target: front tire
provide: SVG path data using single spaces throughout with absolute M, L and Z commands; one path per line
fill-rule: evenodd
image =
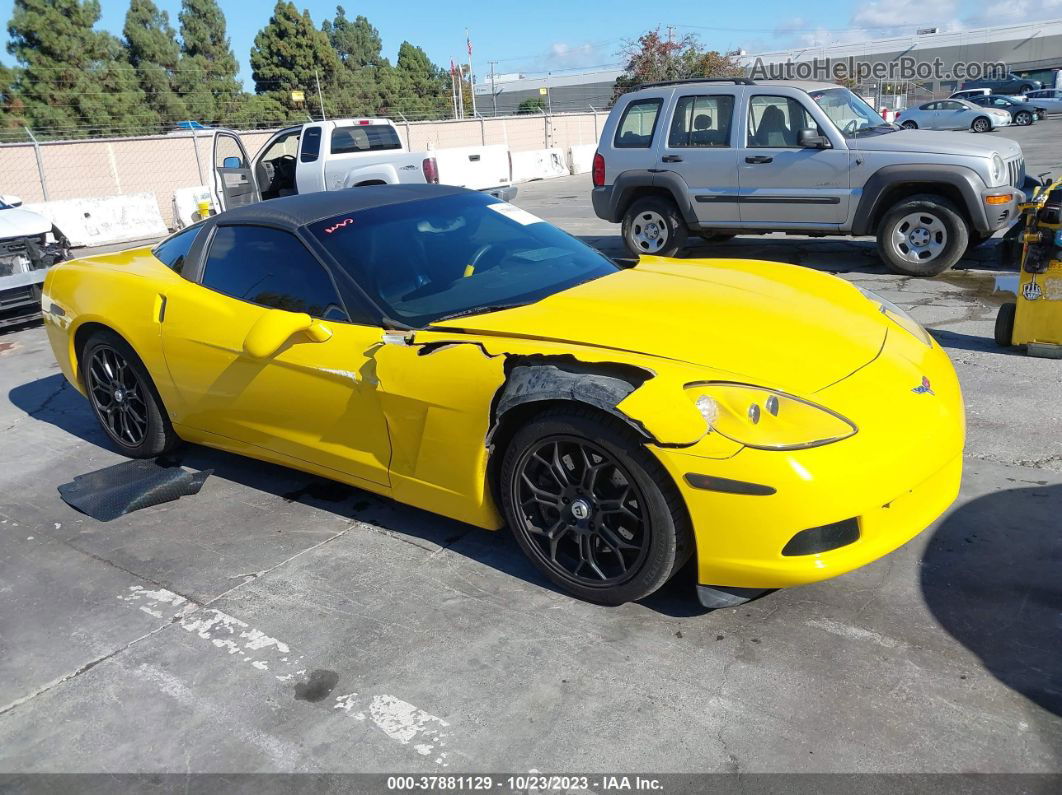
M 982 116 L 974 119 L 971 125 L 971 130 L 976 133 L 985 133 L 991 131 L 991 121 L 986 117 Z
M 635 201 L 628 210 L 624 217 L 621 229 L 624 242 L 628 250 L 635 256 L 647 255 L 665 257 L 673 257 L 680 251 L 687 241 L 688 231 L 685 221 L 672 201 L 658 197 L 647 197 Z
M 94 413 L 102 429 L 123 454 L 133 458 L 152 458 L 171 450 L 181 442 L 174 431 L 155 387 L 144 365 L 131 346 L 115 333 L 107 330 L 99 330 L 92 333 L 83 346 L 79 359 L 85 389 Z
M 958 262 L 967 250 L 970 232 L 966 222 L 952 204 L 941 197 L 930 195 L 916 195 L 898 202 L 886 213 L 878 227 L 877 240 L 879 254 L 889 269 L 900 274 L 912 276 L 935 276 L 945 271 Z
M 692 535 L 682 499 L 663 467 L 646 449 L 635 433 L 618 421 L 577 406 L 546 411 L 517 431 L 505 451 L 500 472 L 499 490 L 505 518 L 523 552 L 550 581 L 579 598 L 606 605 L 616 605 L 646 597 L 662 586 L 687 561 L 693 550 Z
M 1034 120 L 1032 114 L 1027 111 L 1020 111 L 1015 115 L 1014 120 L 1015 124 L 1019 126 L 1028 126 L 1032 124 Z

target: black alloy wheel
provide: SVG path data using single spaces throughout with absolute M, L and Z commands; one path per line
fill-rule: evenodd
M 101 344 L 94 348 L 87 366 L 86 379 L 89 395 L 98 416 L 112 438 L 124 446 L 139 447 L 146 439 L 148 427 L 148 410 L 144 394 L 145 388 L 123 355 L 109 345 Z
M 607 587 L 621 584 L 639 570 L 649 548 L 649 527 L 645 497 L 629 472 L 603 448 L 589 440 L 567 435 L 547 437 L 524 450 L 517 463 L 514 502 L 521 507 L 522 529 L 532 541 L 539 560 L 564 578 L 589 587 Z

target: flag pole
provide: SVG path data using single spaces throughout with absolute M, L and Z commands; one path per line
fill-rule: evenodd
M 475 94 L 474 89 L 474 81 L 472 61 L 472 45 L 471 43 L 468 29 L 466 27 L 466 41 L 468 56 L 469 76 L 471 99 L 471 106 L 473 117 L 477 115 Z

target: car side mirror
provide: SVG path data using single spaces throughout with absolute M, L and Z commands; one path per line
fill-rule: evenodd
M 15 195 L 0 195 L 0 202 L 9 206 L 10 207 L 18 207 L 23 204 L 23 200 L 19 197 Z
M 829 148 L 830 142 L 825 136 L 819 135 L 817 130 L 813 128 L 805 128 L 798 131 L 797 142 L 800 147 L 807 148 L 816 148 L 820 149 Z
M 228 169 L 238 169 L 243 168 L 243 162 L 240 157 L 230 156 L 223 159 L 222 167 Z
M 259 360 L 270 358 L 275 355 L 297 335 L 302 337 L 298 342 L 326 342 L 332 335 L 331 331 L 323 324 L 304 313 L 296 313 L 272 309 L 265 312 L 250 329 L 244 341 L 243 350 L 249 357 Z

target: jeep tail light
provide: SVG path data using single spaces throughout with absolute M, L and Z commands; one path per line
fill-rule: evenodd
M 439 184 L 439 173 L 436 159 L 433 157 L 428 157 L 423 160 L 422 166 L 425 182 L 431 184 Z
M 593 159 L 592 172 L 593 187 L 603 187 L 605 184 L 605 161 L 603 156 L 600 152 L 596 152 Z

